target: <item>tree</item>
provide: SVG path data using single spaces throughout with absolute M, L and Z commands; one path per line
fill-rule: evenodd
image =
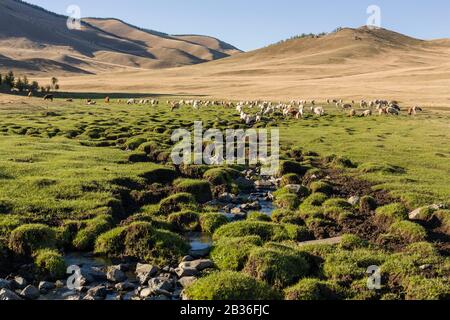
M 49 85 L 48 84 L 45 88 L 45 90 L 48 94 L 51 90 L 53 88 Z
M 59 89 L 59 85 L 58 84 L 59 80 L 55 77 L 52 77 L 51 82 L 51 88 L 56 91 L 57 90 Z
M 0 74 L 0 88 L 2 85 L 2 74 Z
M 25 85 L 23 80 L 19 77 L 15 83 L 14 86 L 19 92 L 23 92 L 25 89 Z
M 7 75 L 5 77 L 4 82 L 6 86 L 10 89 L 14 87 L 15 81 L 15 77 L 13 71 L 9 71 Z
M 39 90 L 39 85 L 37 81 L 33 81 L 31 84 L 29 89 L 31 90 L 29 91 L 36 92 Z

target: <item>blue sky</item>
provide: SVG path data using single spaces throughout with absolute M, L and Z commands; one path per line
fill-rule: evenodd
M 381 26 L 385 28 L 423 39 L 450 38 L 450 1 L 444 0 L 410 1 L 404 0 L 248 0 L 129 0 L 122 1 L 99 0 L 25 0 L 55 12 L 65 14 L 67 6 L 75 4 L 81 7 L 81 16 L 108 17 L 116 17 L 138 26 L 172 34 L 204 34 L 213 36 L 230 43 L 244 50 L 251 50 L 303 33 L 315 33 L 331 31 L 339 26 L 358 27 L 366 24 L 368 16 L 366 10 L 369 5 L 378 5 L 381 9 Z

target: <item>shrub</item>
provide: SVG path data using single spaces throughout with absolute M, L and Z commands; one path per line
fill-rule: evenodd
M 202 203 L 206 203 L 212 199 L 212 194 L 211 190 L 210 185 L 207 181 L 200 180 L 186 179 L 181 179 L 175 182 L 175 187 L 177 192 L 188 193 L 192 194 L 195 198 L 197 202 Z
M 9 248 L 15 253 L 19 255 L 24 255 L 28 256 L 33 254 L 36 250 L 46 248 L 54 248 L 56 244 L 56 235 L 55 231 L 51 228 L 45 225 L 39 224 L 26 224 L 16 228 L 11 232 L 9 240 Z
M 193 195 L 189 193 L 178 193 L 164 199 L 160 201 L 159 213 L 166 215 L 174 212 L 178 212 L 184 209 L 196 209 L 196 201 Z
M 254 221 L 240 221 L 227 224 L 217 229 L 214 235 L 214 239 L 218 240 L 227 237 L 243 237 L 251 235 L 259 236 L 264 241 L 272 241 L 295 240 L 303 241 L 300 238 L 308 232 L 305 228 L 293 225 L 285 225 L 266 222 Z
M 74 247 L 79 250 L 84 251 L 92 250 L 95 244 L 95 241 L 98 236 L 111 228 L 113 224 L 112 217 L 108 215 L 101 215 L 97 217 L 86 222 L 86 227 L 80 230 L 77 234 L 73 242 Z
M 304 256 L 300 252 L 293 250 L 279 250 L 264 248 L 258 248 L 251 251 L 243 271 L 259 280 L 262 280 L 278 288 L 283 288 L 294 283 L 299 280 L 299 279 L 308 275 L 310 270 L 310 266 Z
M 373 197 L 369 196 L 365 196 L 360 199 L 359 208 L 360 212 L 363 213 L 369 213 L 377 208 L 377 203 L 375 199 Z
M 168 216 L 168 222 L 172 224 L 176 231 L 182 232 L 191 231 L 196 231 L 199 227 L 199 214 L 195 212 L 191 211 L 181 211 L 183 212 L 173 213 Z
M 396 222 L 408 219 L 408 210 L 403 204 L 399 203 L 395 203 L 379 207 L 376 211 L 376 220 L 381 224 L 385 226 L 389 226 L 395 222 Z
M 301 301 L 335 300 L 345 299 L 344 290 L 334 283 L 329 281 L 325 281 L 317 279 L 311 278 L 302 279 L 298 284 L 288 288 L 284 291 L 286 300 Z
M 393 235 L 399 237 L 404 241 L 413 242 L 417 242 L 425 240 L 427 236 L 427 232 L 423 227 L 418 224 L 408 221 L 400 221 L 391 225 L 389 231 Z
M 203 177 L 214 186 L 226 185 L 231 184 L 232 180 L 228 172 L 225 168 L 215 168 L 209 170 L 204 173 Z
M 292 174 L 287 174 L 281 177 L 281 187 L 285 187 L 286 185 L 290 185 L 294 184 L 296 185 L 300 185 L 302 182 L 301 178 L 296 174 L 294 173 L 290 173 Z
M 198 280 L 186 289 L 186 294 L 189 299 L 194 300 L 277 300 L 281 299 L 280 294 L 268 285 L 251 277 L 241 273 L 227 271 L 222 272 L 216 272 Z
M 302 176 L 307 172 L 308 168 L 303 166 L 302 165 L 301 163 L 293 161 L 285 160 L 287 161 L 281 161 L 279 171 L 277 175 L 281 177 L 287 174 L 296 174 L 300 176 Z
M 42 272 L 49 275 L 53 279 L 60 279 L 64 277 L 66 273 L 66 264 L 62 255 L 55 250 L 51 249 L 40 249 L 34 254 L 35 260 L 35 264 L 40 270 Z
M 205 213 L 200 215 L 200 226 L 202 231 L 206 233 L 213 233 L 220 227 L 228 223 L 229 222 L 225 215 L 217 213 Z
M 429 279 L 419 276 L 416 276 L 408 278 L 406 288 L 406 300 L 450 300 L 450 286 L 448 280 L 440 278 L 435 278 Z
M 260 237 L 256 236 L 245 236 L 247 237 L 227 238 L 223 238 L 216 242 L 211 252 L 211 257 L 212 259 L 219 269 L 224 270 L 238 271 L 242 270 L 247 260 L 248 256 L 253 249 L 257 247 L 262 245 L 262 241 Z
M 271 217 L 268 215 L 263 213 L 257 212 L 252 212 L 247 215 L 247 220 L 254 221 L 259 221 L 268 222 L 272 221 Z
M 315 181 L 310 184 L 310 188 L 313 193 L 322 193 L 326 195 L 331 195 L 333 192 L 333 188 L 329 183 L 322 181 Z

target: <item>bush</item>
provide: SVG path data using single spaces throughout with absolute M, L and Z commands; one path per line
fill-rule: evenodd
M 220 227 L 228 223 L 229 222 L 225 215 L 217 213 L 205 213 L 200 215 L 200 225 L 201 229 L 203 232 L 212 234 L 213 233 Z
M 66 271 L 66 264 L 62 255 L 55 250 L 51 249 L 39 249 L 35 254 L 35 264 L 40 270 L 42 272 L 48 275 L 53 279 L 61 279 L 65 277 Z
M 100 236 L 96 243 L 95 252 L 107 255 L 111 257 L 129 257 L 162 266 L 178 263 L 182 256 L 186 254 L 190 246 L 178 235 L 169 231 L 154 228 L 151 223 L 145 222 L 137 222 L 125 227 L 116 228 Z
M 164 199 L 160 201 L 159 212 L 160 214 L 167 215 L 174 212 L 178 212 L 184 209 L 196 209 L 196 201 L 193 195 L 189 193 L 178 193 Z
M 296 174 L 294 173 L 290 173 L 292 174 L 287 174 L 281 177 L 281 187 L 285 187 L 287 185 L 293 185 L 291 184 L 297 185 L 301 185 L 302 181 L 300 177 Z
M 217 240 L 228 237 L 243 237 L 253 235 L 259 236 L 264 241 L 273 241 L 294 240 L 303 241 L 302 237 L 305 237 L 308 232 L 305 228 L 293 225 L 285 225 L 266 222 L 254 221 L 240 221 L 227 224 L 219 228 L 214 234 L 214 239 Z
M 408 210 L 403 204 L 399 203 L 395 203 L 379 207 L 376 211 L 376 220 L 381 224 L 387 227 L 396 222 L 408 219 Z
M 191 300 L 273 300 L 277 300 L 281 299 L 280 294 L 274 290 L 268 285 L 244 274 L 230 271 L 223 272 L 216 272 L 198 280 L 186 289 L 186 295 Z
M 406 300 L 450 300 L 450 286 L 448 280 L 440 278 L 435 278 L 429 279 L 419 276 L 415 276 L 407 279 L 406 292 Z
M 194 231 L 198 230 L 199 226 L 199 214 L 195 212 L 191 211 L 181 211 L 183 212 L 173 213 L 168 216 L 168 222 L 171 223 L 175 230 L 179 232 Z
M 211 252 L 211 257 L 214 262 L 219 269 L 224 270 L 239 271 L 243 269 L 249 255 L 252 250 L 257 247 L 262 245 L 262 241 L 260 237 L 256 236 L 245 236 L 247 237 L 228 238 L 224 238 L 216 242 Z
M 247 215 L 247 220 L 254 221 L 260 221 L 267 222 L 271 222 L 272 220 L 270 216 L 266 214 L 258 212 L 252 212 Z
M 56 244 L 56 232 L 51 228 L 45 225 L 39 224 L 26 224 L 16 228 L 11 232 L 9 240 L 9 247 L 15 254 L 29 256 L 33 254 L 37 250 L 47 248 L 54 248 Z
M 308 275 L 310 271 L 310 267 L 306 259 L 302 253 L 294 250 L 279 250 L 264 248 L 257 248 L 250 252 L 247 263 L 244 268 L 244 272 L 259 280 L 262 280 L 277 288 L 283 288 L 292 284 L 304 277 Z
M 418 224 L 408 221 L 400 221 L 391 225 L 389 231 L 393 235 L 399 237 L 403 240 L 409 242 L 417 242 L 426 240 L 427 234 L 426 229 Z
M 342 291 L 345 291 L 336 284 L 332 282 L 311 278 L 305 278 L 307 279 L 302 279 L 299 283 L 285 290 L 285 300 L 302 301 L 308 301 L 331 300 L 338 300 L 346 298 Z
M 310 188 L 313 193 L 322 193 L 329 196 L 330 195 L 333 193 L 333 188 L 329 183 L 322 181 L 315 181 L 310 184 Z
M 228 172 L 225 168 L 216 168 L 208 170 L 204 173 L 203 178 L 205 179 L 213 185 L 215 186 L 226 185 L 230 184 L 232 181 L 231 177 Z
M 212 194 L 211 190 L 210 185 L 207 181 L 200 180 L 186 179 L 181 179 L 175 182 L 175 187 L 177 192 L 188 193 L 192 194 L 195 198 L 197 202 L 201 203 L 205 203 L 212 200 Z
M 300 176 L 304 176 L 308 169 L 307 167 L 302 166 L 302 164 L 298 162 L 285 160 L 287 161 L 282 161 L 280 162 L 280 166 L 278 174 L 279 177 L 281 177 L 288 174 L 296 174 Z
M 101 215 L 97 217 L 86 222 L 86 227 L 80 230 L 73 241 L 73 244 L 76 249 L 83 251 L 88 251 L 94 248 L 96 238 L 101 234 L 105 232 L 110 229 L 113 225 L 112 217 L 108 215 Z

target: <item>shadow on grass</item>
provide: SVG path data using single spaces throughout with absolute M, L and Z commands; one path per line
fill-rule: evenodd
M 174 94 L 145 93 L 119 93 L 115 92 L 111 93 L 103 92 L 100 93 L 96 92 L 56 92 L 51 94 L 57 99 L 103 99 L 108 96 L 111 99 L 120 99 L 143 98 L 153 98 L 176 97 L 204 97 L 205 95 Z M 10 94 L 16 96 L 22 96 L 26 97 L 28 93 L 13 93 L 1 92 L 5 94 Z M 32 96 L 37 97 L 43 97 L 47 94 L 40 93 L 36 93 Z

